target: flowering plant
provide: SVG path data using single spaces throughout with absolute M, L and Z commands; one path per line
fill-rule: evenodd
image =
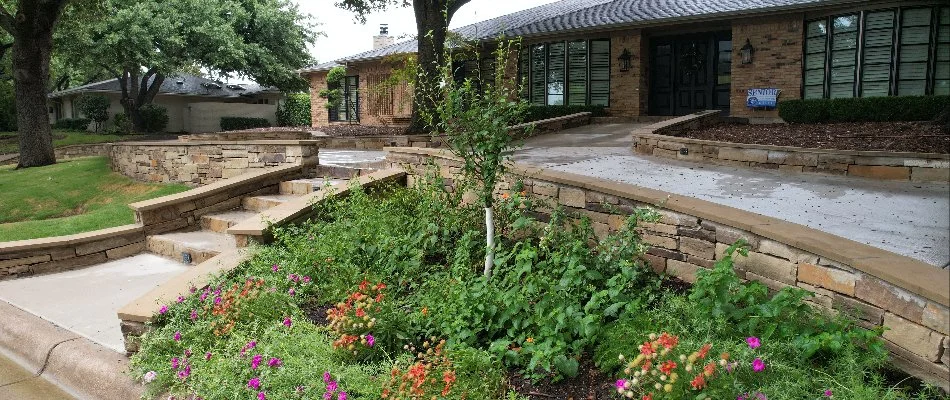
M 259 296 L 261 287 L 265 284 L 263 279 L 255 279 L 247 278 L 242 286 L 234 282 L 226 292 L 222 293 L 220 288 L 210 293 L 214 297 L 203 295 L 201 299 L 212 298 L 210 304 L 205 304 L 205 309 L 218 319 L 210 323 L 214 334 L 218 336 L 227 335 L 235 326 L 241 316 L 241 305 Z
M 390 379 L 384 386 L 382 398 L 387 399 L 430 399 L 443 398 L 449 395 L 457 378 L 451 361 L 444 351 L 445 341 L 444 339 L 436 343 L 434 337 L 423 343 L 422 348 L 417 354 L 413 364 L 402 370 L 398 365 L 392 369 Z M 415 346 L 407 345 L 403 348 L 411 352 L 416 352 Z
M 328 311 L 329 327 L 338 338 L 333 343 L 334 348 L 342 349 L 355 355 L 374 347 L 375 339 L 372 332 L 377 323 L 376 315 L 381 311 L 380 306 L 384 299 L 385 284 L 380 282 L 374 285 L 364 279 L 359 286 L 357 290 L 349 295 L 345 301 L 337 304 L 335 308 Z
M 707 388 L 708 382 L 714 378 L 718 367 L 727 365 L 729 358 L 729 353 L 722 353 L 718 360 L 707 360 L 713 344 L 707 343 L 688 355 L 684 353 L 677 354 L 680 337 L 664 332 L 658 335 L 652 332 L 647 340 L 639 348 L 640 354 L 628 361 L 622 354 L 618 358 L 626 363 L 623 371 L 624 377 L 616 381 L 615 386 L 617 393 L 626 398 L 657 399 L 676 399 L 691 397 Z

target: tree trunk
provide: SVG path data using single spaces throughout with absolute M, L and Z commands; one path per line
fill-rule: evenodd
M 48 118 L 47 88 L 49 81 L 49 66 L 53 44 L 53 30 L 64 4 L 65 0 L 19 0 L 16 17 L 11 21 L 4 21 L 4 29 L 13 28 L 11 33 L 14 37 L 12 66 L 15 84 L 15 93 L 19 139 L 19 163 L 17 168 L 23 168 L 50 165 L 56 163 L 51 128 Z
M 439 68 L 444 61 L 445 44 L 447 29 L 455 12 L 471 0 L 413 0 L 417 29 L 417 57 L 420 75 L 416 81 L 416 85 L 414 89 L 410 125 L 406 132 L 424 132 L 430 130 L 421 116 L 420 112 L 433 112 L 437 100 L 436 96 L 440 77 Z
M 130 67 L 125 70 L 121 76 L 116 76 L 119 81 L 122 93 L 120 101 L 126 114 L 132 123 L 134 131 L 139 132 L 144 132 L 144 122 L 140 110 L 144 106 L 152 103 L 165 79 L 165 75 L 159 73 L 154 69 L 150 69 L 143 76 L 139 76 L 140 71 L 138 67 Z
M 486 233 L 486 251 L 483 275 L 489 279 L 492 275 L 492 269 L 494 261 L 494 253 L 495 249 L 494 236 L 495 236 L 494 229 L 493 208 L 491 205 L 487 205 L 484 209 L 485 213 Z

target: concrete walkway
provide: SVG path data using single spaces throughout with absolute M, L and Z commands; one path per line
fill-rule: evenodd
M 25 369 L 18 364 L 0 354 L 0 399 L 35 400 L 73 400 L 74 398 L 58 387 L 41 377 Z
M 762 169 L 747 169 L 710 165 L 635 155 L 631 151 L 631 131 L 640 124 L 605 124 L 587 126 L 529 139 L 514 155 L 514 161 L 550 167 L 557 170 L 608 179 L 693 197 L 797 223 L 943 267 L 950 263 L 950 185 L 870 180 L 814 174 L 794 174 Z
M 119 308 L 143 295 L 152 289 L 186 270 L 186 265 L 155 255 L 143 253 L 138 255 L 78 270 L 0 282 L 0 299 L 115 351 L 124 354 L 125 348 L 116 313 Z

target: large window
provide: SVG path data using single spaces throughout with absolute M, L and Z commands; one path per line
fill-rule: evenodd
M 807 22 L 803 66 L 803 98 L 838 98 L 858 96 L 868 96 L 950 94 L 950 7 L 907 7 L 867 11 L 843 15 L 837 15 Z
M 342 121 L 359 122 L 359 101 L 358 88 L 359 76 L 348 76 L 344 78 L 343 88 L 343 98 L 340 104 L 335 108 L 329 110 L 329 121 Z M 337 85 L 330 85 L 330 89 L 340 88 Z
M 577 40 L 536 44 L 522 50 L 519 65 L 519 81 L 524 84 L 522 96 L 533 104 L 540 105 L 598 105 L 609 106 L 610 80 L 610 39 L 600 40 Z

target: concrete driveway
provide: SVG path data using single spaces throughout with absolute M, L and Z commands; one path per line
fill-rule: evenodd
M 582 127 L 528 139 L 513 155 L 515 161 L 549 167 L 556 170 L 618 181 L 693 197 L 797 223 L 946 268 L 950 260 L 950 185 L 909 182 L 882 181 L 814 174 L 797 174 L 759 169 L 748 169 L 692 163 L 632 154 L 630 131 L 643 124 L 603 124 Z

